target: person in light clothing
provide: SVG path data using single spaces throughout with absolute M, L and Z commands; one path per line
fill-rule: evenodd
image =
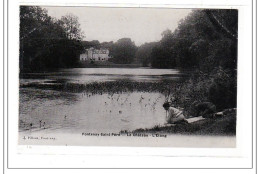
M 168 102 L 167 102 L 163 104 L 163 106 L 166 111 L 166 122 L 169 124 L 184 123 L 188 123 L 188 122 L 185 118 L 181 110 L 178 109 L 171 106 L 170 107 L 170 103 Z M 168 115 L 167 113 L 168 111 Z

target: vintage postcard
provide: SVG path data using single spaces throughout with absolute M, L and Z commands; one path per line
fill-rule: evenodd
M 103 146 L 184 147 L 236 147 L 237 91 L 238 29 L 238 10 L 233 8 L 228 9 L 154 8 L 121 8 L 77 6 L 47 6 L 19 5 L 19 12 L 19 112 L 19 145 Z
M 202 174 L 202 169 L 235 169 L 240 168 L 251 170 L 255 165 L 255 140 L 256 118 L 254 98 L 254 57 L 253 2 L 240 0 L 220 1 L 207 0 L 202 2 L 197 0 L 172 2 L 138 2 L 126 4 L 98 2 L 94 3 L 84 0 L 43 1 L 39 0 L 30 1 L 22 0 L 18 1 L 8 1 L 5 8 L 7 21 L 4 37 L 6 46 L 4 64 L 4 99 L 5 147 L 4 152 L 5 168 L 19 172 L 24 169 L 43 169 L 136 168 L 201 169 L 192 171 Z

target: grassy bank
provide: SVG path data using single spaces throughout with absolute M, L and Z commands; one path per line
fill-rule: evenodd
M 187 124 L 179 124 L 171 126 L 156 126 L 150 129 L 138 129 L 133 132 L 138 133 L 166 133 L 175 134 L 196 135 L 216 135 L 231 136 L 236 135 L 236 113 L 231 113 L 221 118 L 207 119 L 201 120 L 193 123 Z

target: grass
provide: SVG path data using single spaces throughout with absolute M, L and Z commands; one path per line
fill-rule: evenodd
M 208 119 L 203 120 L 188 124 L 182 125 L 184 124 L 178 124 L 174 126 L 170 126 L 164 127 L 158 126 L 158 125 L 150 129 L 138 129 L 133 132 L 138 133 L 166 133 L 175 134 L 196 135 L 218 135 L 231 136 L 236 135 L 236 113 L 230 113 L 225 116 L 220 118 Z

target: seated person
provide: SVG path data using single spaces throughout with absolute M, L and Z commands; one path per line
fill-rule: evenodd
M 213 117 L 215 112 L 216 112 L 216 107 L 213 103 L 209 102 L 198 102 L 196 101 L 192 104 L 193 114 L 195 117 L 202 116 L 204 118 L 211 118 Z
M 169 124 L 184 123 L 188 123 L 188 122 L 185 118 L 181 110 L 178 109 L 171 106 L 170 107 L 170 103 L 168 102 L 167 102 L 163 104 L 163 106 L 166 111 L 166 122 Z M 168 111 L 168 115 L 167 113 Z

